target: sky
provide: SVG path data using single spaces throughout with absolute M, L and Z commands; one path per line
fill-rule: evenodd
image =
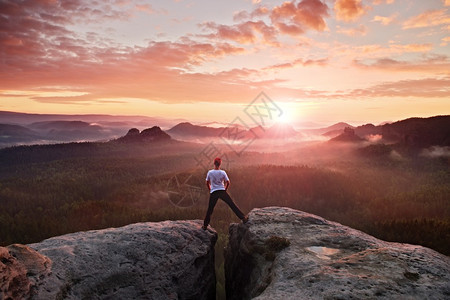
M 346 121 L 354 125 L 400 120 L 410 117 L 424 117 L 450 114 L 450 0 L 313 0 L 291 1 L 237 0 L 157 0 L 153 1 L 133 0 L 56 0 L 0 1 L 0 110 L 34 113 L 140 115 L 170 118 L 181 118 L 196 122 L 216 121 L 227 122 L 242 114 L 244 108 L 263 92 L 282 110 L 282 120 L 289 122 L 314 122 L 324 124 Z

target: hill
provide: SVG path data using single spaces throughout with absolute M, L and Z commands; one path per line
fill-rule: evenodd
M 211 127 L 199 125 L 195 125 L 191 123 L 187 122 L 183 122 L 174 126 L 167 131 L 167 133 L 176 137 L 218 137 L 223 131 L 227 127 Z
M 150 124 L 157 124 L 163 127 L 168 127 L 180 120 L 171 120 L 162 118 L 139 116 L 121 116 L 96 114 L 84 115 L 41 114 L 32 114 L 0 111 L 0 124 L 4 124 L 3 128 L 5 133 L 6 125 L 23 127 L 20 132 L 17 127 L 9 127 L 7 133 L 0 135 L 0 148 L 18 145 L 26 145 L 50 143 L 93 141 L 106 141 L 117 138 L 124 135 L 130 127 L 135 127 L 141 130 L 148 128 Z M 32 131 L 26 132 L 23 128 L 27 129 Z
M 347 132 L 341 129 L 327 132 L 323 135 L 334 137 L 332 141 L 341 140 L 358 140 L 358 138 L 366 137 L 369 141 L 371 136 L 379 135 L 380 143 L 396 144 L 401 147 L 413 150 L 427 148 L 431 146 L 439 146 L 443 147 L 450 146 L 450 116 L 436 116 L 427 118 L 411 118 L 377 126 L 371 124 L 367 124 L 353 128 L 353 133 Z
M 212 127 L 200 125 L 195 125 L 188 122 L 179 123 L 179 124 L 166 131 L 168 133 L 176 138 L 186 139 L 193 138 L 203 138 L 207 137 L 212 138 L 219 138 L 217 137 L 226 138 L 231 137 L 239 139 L 252 139 L 256 138 L 261 139 L 287 139 L 296 137 L 298 133 L 291 125 L 285 124 L 275 124 L 270 127 L 265 128 L 261 126 L 259 126 L 252 128 L 246 128 L 242 126 Z
M 417 148 L 426 148 L 432 146 L 450 146 L 450 116 L 434 116 L 436 117 L 424 118 L 410 118 L 389 124 L 381 125 L 381 132 L 384 140 L 388 142 L 396 142 L 408 147 Z
M 26 143 L 35 142 L 39 141 L 43 139 L 39 134 L 39 133 L 23 126 L 18 125 L 6 124 L 0 124 L 0 148 L 3 147 L 12 146 L 18 144 Z
M 101 140 L 110 135 L 110 132 L 101 126 L 81 121 L 61 121 L 46 121 L 33 123 L 27 126 L 33 129 L 38 132 L 44 137 L 48 140 L 57 141 L 90 141 Z
M 350 127 L 348 128 L 353 128 L 353 126 L 347 123 L 343 122 L 340 122 L 333 125 L 327 127 L 314 129 L 306 129 L 301 131 L 302 133 L 310 135 L 324 135 L 328 136 L 333 135 L 335 136 L 342 132 L 345 128 Z M 337 134 L 335 133 L 338 132 Z
M 169 126 L 180 120 L 170 120 L 165 118 L 141 116 L 126 116 L 118 115 L 96 114 L 44 114 L 22 113 L 6 111 L 0 111 L 0 119 L 2 123 L 16 124 L 19 125 L 27 125 L 32 123 L 53 121 L 57 120 L 64 121 L 81 121 L 89 123 L 105 123 L 114 122 L 125 123 L 128 128 L 132 125 L 138 126 L 148 126 L 148 124 L 158 124 L 164 127 Z

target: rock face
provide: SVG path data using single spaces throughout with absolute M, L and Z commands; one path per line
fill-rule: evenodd
M 117 139 L 116 141 L 122 143 L 134 143 L 151 142 L 168 141 L 172 138 L 158 126 L 154 126 L 146 129 L 141 132 L 135 128 L 130 129 L 126 135 Z
M 340 142 L 355 143 L 365 141 L 357 135 L 356 134 L 354 129 L 350 127 L 345 127 L 343 133 L 329 140 L 331 142 Z
M 0 247 L 0 299 L 27 299 L 32 293 L 32 291 L 40 279 L 50 275 L 51 261 L 46 257 L 40 254 L 34 250 L 24 245 L 15 244 L 7 247 Z
M 0 299 L 16 298 L 47 299 L 215 299 L 214 245 L 218 235 L 212 231 L 203 231 L 200 227 L 202 221 L 166 221 L 157 223 L 138 223 L 119 228 L 74 233 L 48 239 L 42 242 L 25 246 L 14 246 L 24 248 L 24 254 L 15 258 L 13 252 L 7 248 L 0 248 L 1 262 L 8 261 L 10 273 L 15 274 L 7 283 L 3 277 L 0 282 L 1 292 Z M 4 284 L 16 287 L 14 290 L 4 288 Z M 13 297 L 13 292 L 21 297 Z M 2 268 L 2 278 L 5 274 Z
M 226 249 L 225 260 L 226 291 L 228 299 L 391 299 L 450 299 L 450 258 L 425 247 L 404 244 L 385 242 L 361 232 L 317 216 L 287 208 L 270 207 L 252 210 L 249 216 L 250 221 L 246 224 L 232 224 L 230 228 L 229 242 Z

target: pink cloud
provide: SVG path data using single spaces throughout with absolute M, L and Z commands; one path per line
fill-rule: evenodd
M 372 21 L 376 22 L 380 22 L 381 24 L 386 26 L 390 24 L 395 21 L 396 17 L 397 19 L 398 14 L 394 14 L 394 15 L 388 17 L 378 16 L 378 15 L 373 18 Z
M 448 37 L 445 37 L 441 39 L 441 44 L 439 45 L 443 46 L 447 46 L 450 42 L 450 36 L 446 36 Z
M 408 53 L 426 53 L 430 52 L 433 47 L 433 44 L 396 44 L 392 43 L 387 46 L 383 46 L 378 44 L 372 44 L 357 46 L 344 46 L 341 48 L 337 47 L 335 52 L 345 56 L 351 59 L 377 59 L 381 57 L 387 57 L 391 55 L 398 55 Z
M 357 67 L 367 69 L 374 69 L 387 71 L 392 72 L 411 72 L 424 73 L 439 74 L 443 74 L 447 73 L 450 68 L 450 61 L 448 57 L 444 56 L 438 56 L 436 57 L 427 59 L 422 61 L 416 62 L 400 61 L 388 58 L 379 59 L 372 63 L 371 64 L 363 63 L 357 60 L 354 61 L 354 65 Z
M 352 22 L 357 20 L 368 11 L 369 7 L 363 6 L 361 0 L 336 0 L 334 8 L 336 15 L 336 19 L 346 22 Z
M 79 56 L 57 58 L 57 52 L 52 60 L 44 59 L 35 61 L 35 53 L 15 54 L 7 57 L 9 62 L 7 70 L 3 69 L 0 75 L 0 89 L 23 89 L 55 85 L 62 86 L 75 86 L 83 89 L 88 95 L 81 97 L 70 98 L 73 100 L 84 101 L 98 97 L 162 97 L 165 92 L 167 100 L 181 98 L 182 90 L 185 89 L 187 99 L 193 87 L 201 90 L 202 82 L 188 82 L 185 72 L 194 66 L 213 58 L 242 53 L 244 49 L 223 42 L 215 44 L 194 42 L 186 39 L 178 43 L 170 42 L 152 42 L 146 47 L 123 49 L 92 49 L 85 47 L 74 49 L 73 41 L 68 38 L 59 40 L 66 51 L 74 51 Z M 64 102 L 70 100 L 67 98 L 60 101 Z
M 140 4 L 136 5 L 136 10 L 150 14 L 154 14 L 155 12 L 155 11 L 151 5 L 149 4 L 141 4 L 139 5 Z
M 321 1 L 315 0 L 303 0 L 296 5 L 295 2 L 285 2 L 281 5 L 273 8 L 270 14 L 272 22 L 282 33 L 293 35 L 297 35 L 302 33 L 307 29 L 313 29 L 319 31 L 323 31 L 327 29 L 327 26 L 324 18 L 328 16 L 328 8 L 326 4 Z
M 276 44 L 276 33 L 274 29 L 270 26 L 266 25 L 263 21 L 248 21 L 235 25 L 227 26 L 229 25 L 220 25 L 213 22 L 210 22 L 202 24 L 203 28 L 211 29 L 216 32 L 207 36 L 213 38 L 231 40 L 243 44 L 247 44 L 254 43 L 258 40 L 258 35 L 261 35 L 264 43 L 271 44 Z
M 360 26 L 349 28 L 343 28 L 339 26 L 337 26 L 336 31 L 339 33 L 354 37 L 355 36 L 365 36 L 367 33 L 367 27 L 363 25 L 358 25 Z
M 310 30 L 323 31 L 327 29 L 328 8 L 325 1 L 311 0 L 289 1 L 272 8 L 260 6 L 248 13 L 237 13 L 234 18 L 240 22 L 233 25 L 225 25 L 212 22 L 202 24 L 209 33 L 196 40 L 200 36 L 182 37 L 175 41 L 153 41 L 144 46 L 130 46 L 118 45 L 106 37 L 93 33 L 81 36 L 69 30 L 70 26 L 79 22 L 104 22 L 112 19 L 117 20 L 129 20 L 138 9 L 152 11 L 152 6 L 139 6 L 127 1 L 89 2 L 85 0 L 68 1 L 26 1 L 19 5 L 14 2 L 0 2 L 0 89 L 32 89 L 38 92 L 42 87 L 63 86 L 85 93 L 85 95 L 66 97 L 35 97 L 35 101 L 59 103 L 84 103 L 124 97 L 149 99 L 167 102 L 206 101 L 237 101 L 254 98 L 255 89 L 269 89 L 278 95 L 319 98 L 329 96 L 330 92 L 286 88 L 285 81 L 274 76 L 265 81 L 263 76 L 272 71 L 296 67 L 323 66 L 329 64 L 327 59 L 301 59 L 257 69 L 237 68 L 224 72 L 201 73 L 198 67 L 207 62 L 231 55 L 246 54 L 247 50 L 239 45 L 261 42 L 273 46 L 279 46 L 278 34 L 297 36 Z M 361 59 L 374 58 L 379 60 L 369 63 L 355 60 L 355 66 L 362 68 L 373 68 L 389 72 L 398 71 L 424 72 L 428 74 L 445 74 L 448 64 L 447 58 L 411 63 L 378 58 L 393 54 L 429 52 L 432 48 L 432 44 L 422 44 L 414 44 L 381 46 L 377 44 L 346 48 L 350 56 Z M 421 81 L 409 81 L 386 83 L 368 88 L 333 94 L 338 97 L 398 95 L 419 95 L 420 91 L 414 85 L 418 85 L 425 92 L 429 89 L 431 97 L 448 97 L 448 78 L 438 78 Z M 364 26 L 346 29 L 338 28 L 342 34 L 365 34 Z M 364 13 L 357 10 L 341 11 L 348 20 L 358 18 Z M 352 3 L 362 6 L 359 0 Z
M 8 69 L 17 64 L 32 66 L 43 65 L 46 61 L 77 57 L 86 58 L 96 49 L 88 49 L 88 43 L 65 27 L 78 22 L 98 22 L 111 19 L 127 19 L 130 15 L 127 11 L 114 8 L 106 2 L 93 2 L 78 0 L 71 1 L 26 1 L 19 4 L 12 2 L 0 2 L 0 14 L 0 53 L 7 65 L 1 67 Z
M 391 4 L 395 2 L 395 0 L 374 0 L 371 2 L 375 5 L 387 4 Z
M 293 60 L 295 61 L 285 63 L 277 64 L 265 67 L 261 70 L 272 70 L 283 69 L 292 68 L 296 66 L 305 66 L 303 67 L 314 65 L 323 66 L 327 65 L 328 61 L 328 59 L 320 59 L 314 60 L 310 59 L 306 60 L 300 59 Z
M 255 9 L 250 13 L 246 11 L 240 11 L 236 12 L 233 16 L 233 20 L 236 22 L 252 19 L 256 17 L 260 17 L 266 15 L 267 15 L 270 13 L 270 9 L 266 7 L 262 6 L 259 7 Z
M 317 0 L 304 0 L 298 3 L 294 1 L 287 1 L 278 6 L 276 6 L 271 9 L 264 6 L 259 6 L 251 12 L 243 11 L 239 11 L 235 13 L 233 18 L 235 22 L 242 22 L 234 25 L 222 25 L 212 22 L 208 22 L 201 25 L 205 28 L 210 29 L 216 32 L 207 37 L 222 38 L 244 44 L 256 43 L 258 35 L 263 35 L 262 41 L 273 46 L 278 46 L 277 38 L 277 34 L 281 33 L 286 35 L 297 36 L 310 29 L 318 31 L 323 31 L 327 29 L 325 19 L 328 15 L 328 7 L 324 2 Z M 261 20 L 255 19 L 263 16 L 269 16 L 271 21 L 269 24 Z
M 416 97 L 424 99 L 437 98 L 441 98 L 445 99 L 450 97 L 450 76 L 438 78 L 428 78 L 413 80 L 404 80 L 380 83 L 381 84 L 372 85 L 365 88 L 353 89 L 333 92 L 322 90 L 308 90 L 284 88 L 275 89 L 276 93 L 278 94 L 288 95 L 292 97 L 307 97 L 311 99 L 338 99 L 361 100 L 364 98 L 377 98 L 386 97 L 395 98 Z
M 406 20 L 403 24 L 403 29 L 419 28 L 450 24 L 450 17 L 448 14 L 447 9 L 440 10 L 430 10 Z
M 114 17 L 119 18 L 118 14 L 125 18 L 137 8 L 129 2 L 124 2 L 118 6 L 111 2 L 93 3 L 80 0 L 76 1 L 48 2 L 29 1 L 19 5 L 8 2 L 0 2 L 0 56 L 0 89 L 9 90 L 23 90 L 30 89 L 38 91 L 50 86 L 63 86 L 87 93 L 82 96 L 56 98 L 48 97 L 36 97 L 35 101 L 44 101 L 56 103 L 83 103 L 101 98 L 134 97 L 166 101 L 193 101 L 201 100 L 208 101 L 210 96 L 199 96 L 197 92 L 207 87 L 218 90 L 225 96 L 230 88 L 220 80 L 225 76 L 195 76 L 189 73 L 193 67 L 215 58 L 245 53 L 243 48 L 222 41 L 212 42 L 198 42 L 185 38 L 180 38 L 178 42 L 163 41 L 159 42 L 151 42 L 145 47 L 129 47 L 117 44 L 105 37 L 92 33 L 82 37 L 67 29 L 66 25 L 71 24 L 83 16 L 87 20 L 95 17 L 97 22 Z M 252 31 L 265 39 L 272 38 L 271 29 L 262 22 L 248 22 L 237 29 Z M 140 7 L 146 9 L 151 7 Z
M 445 78 L 430 78 L 415 80 L 403 80 L 401 81 L 384 83 L 364 89 L 356 89 L 343 96 L 352 98 L 355 97 L 410 97 L 433 98 L 441 98 L 450 97 L 450 76 Z

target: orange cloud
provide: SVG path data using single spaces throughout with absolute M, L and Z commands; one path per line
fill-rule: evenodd
M 447 46 L 450 42 L 450 36 L 448 36 L 446 37 L 441 39 L 441 41 L 442 41 L 440 45 L 443 46 Z
M 382 25 L 386 25 L 385 26 L 390 24 L 397 18 L 398 14 L 395 14 L 389 17 L 378 16 L 378 15 L 373 18 L 372 21 L 376 22 L 380 22 Z
M 255 17 L 260 17 L 266 15 L 270 12 L 270 9 L 266 7 L 262 6 L 261 6 L 257 8 L 250 13 L 249 13 L 246 11 L 241 11 L 234 13 L 233 18 L 234 21 L 237 22 L 254 18 Z
M 205 28 L 215 30 L 215 33 L 207 35 L 210 38 L 223 39 L 235 41 L 242 44 L 248 44 L 255 43 L 258 38 L 258 34 L 262 36 L 263 40 L 266 44 L 276 44 L 276 33 L 273 27 L 267 25 L 262 21 L 249 21 L 235 25 L 220 25 L 213 22 L 208 22 L 201 25 Z
M 380 5 L 385 3 L 387 4 L 391 4 L 395 2 L 395 0 L 374 0 L 371 2 L 375 5 Z
M 367 27 L 363 25 L 360 25 L 354 28 L 342 28 L 339 26 L 337 26 L 336 31 L 339 33 L 354 37 L 355 36 L 365 36 L 367 33 Z
M 420 73 L 443 74 L 448 74 L 450 69 L 450 62 L 447 56 L 443 56 L 436 57 L 417 62 L 400 61 L 388 58 L 379 59 L 374 62 L 370 64 L 366 64 L 358 60 L 354 60 L 354 65 L 359 68 L 372 69 L 382 70 L 392 72 L 415 72 Z
M 391 44 L 386 47 L 376 44 L 371 44 L 369 45 L 365 45 L 353 47 L 349 46 L 343 46 L 342 49 L 337 48 L 336 52 L 342 55 L 344 55 L 352 59 L 360 59 L 377 58 L 385 56 L 394 55 L 398 55 L 406 53 L 424 53 L 428 52 L 432 49 L 433 45 L 431 44 Z
M 292 68 L 299 65 L 304 66 L 308 66 L 315 65 L 324 66 L 328 63 L 328 59 L 323 59 L 313 60 L 309 59 L 307 60 L 299 59 L 294 60 L 294 61 L 286 63 L 277 64 L 262 68 L 262 70 L 272 70 L 283 69 Z
M 365 14 L 369 8 L 362 5 L 361 0 L 336 0 L 334 8 L 336 15 L 336 19 L 347 22 L 351 22 L 355 21 Z
M 429 78 L 417 80 L 404 80 L 396 82 L 390 82 L 377 85 L 364 89 L 355 89 L 341 96 L 352 98 L 363 97 L 409 97 L 432 98 L 443 98 L 450 97 L 450 77 L 443 78 Z
M 205 81 L 194 82 L 189 80 L 190 76 L 187 72 L 192 67 L 213 58 L 242 53 L 244 49 L 225 43 L 211 44 L 184 40 L 178 43 L 170 42 L 152 42 L 146 47 L 127 49 L 120 49 L 116 51 L 95 49 L 86 49 L 87 54 L 91 50 L 90 56 L 55 59 L 51 61 L 43 59 L 32 65 L 33 53 L 18 57 L 11 57 L 7 72 L 3 69 L 0 75 L 0 89 L 32 89 L 55 85 L 55 81 L 60 86 L 76 87 L 87 94 L 83 96 L 59 99 L 60 102 L 73 101 L 86 101 L 98 98 L 123 97 L 130 97 L 155 99 L 167 101 L 185 99 L 194 100 L 193 89 L 204 90 Z M 219 81 L 210 86 L 223 84 Z M 58 101 L 56 98 L 50 101 Z
M 39 102 L 88 104 L 132 98 L 170 103 L 191 102 L 235 102 L 254 98 L 256 90 L 267 89 L 276 96 L 321 98 L 389 95 L 418 95 L 419 91 L 413 87 L 417 83 L 425 92 L 427 88 L 434 97 L 448 97 L 448 78 L 438 77 L 448 73 L 448 61 L 444 58 L 419 62 L 405 62 L 392 60 L 389 56 L 406 53 L 426 53 L 432 49 L 432 45 L 420 42 L 402 45 L 392 44 L 385 46 L 374 44 L 359 46 L 339 44 L 339 41 L 314 42 L 312 38 L 298 36 L 310 30 L 322 31 L 327 30 L 328 2 L 315 0 L 289 1 L 271 8 L 261 6 L 250 12 L 237 13 L 234 20 L 243 20 L 230 26 L 208 21 L 202 25 L 208 34 L 198 35 L 193 34 L 170 41 L 153 41 L 144 46 L 125 46 L 97 33 L 80 34 L 69 30 L 79 22 L 99 22 L 130 19 L 138 8 L 151 12 L 152 6 L 137 6 L 130 1 L 100 2 L 90 2 L 84 0 L 54 2 L 26 1 L 19 5 L 14 2 L 0 2 L 0 51 L 1 58 L 0 90 L 34 91 L 36 95 L 25 95 Z M 422 72 L 437 76 L 434 80 L 394 82 L 346 92 L 331 92 L 332 83 L 321 90 L 309 90 L 290 88 L 294 83 L 292 78 L 281 78 L 285 73 L 276 74 L 278 70 L 314 66 L 330 66 L 326 71 L 334 72 L 328 59 L 295 59 L 290 62 L 288 57 L 317 57 L 324 52 L 333 57 L 343 54 L 357 59 L 353 66 L 390 72 Z M 291 35 L 311 43 L 267 50 L 271 58 L 276 57 L 274 62 L 263 62 L 269 66 L 252 69 L 243 67 L 221 72 L 213 72 L 208 70 L 227 68 L 223 61 L 209 69 L 209 63 L 225 57 L 247 54 L 247 50 L 239 44 L 249 45 L 260 42 L 274 46 L 281 46 L 282 34 Z M 365 34 L 366 28 L 362 25 L 354 28 L 337 28 L 338 32 L 351 35 Z M 342 5 L 340 12 L 350 21 L 364 14 L 359 9 L 345 11 Z M 54 90 L 55 94 L 43 93 L 44 89 Z M 362 7 L 361 1 L 352 1 L 358 7 Z M 233 64 L 246 58 L 231 60 Z M 369 64 L 366 59 L 376 59 Z M 68 91 L 79 93 L 67 95 Z
M 328 7 L 324 2 L 317 0 L 303 0 L 297 4 L 293 1 L 287 1 L 282 4 L 271 9 L 264 6 L 260 6 L 251 12 L 243 11 L 236 12 L 233 17 L 233 21 L 238 21 L 251 20 L 258 17 L 266 16 L 270 17 L 271 23 L 267 24 L 263 21 L 248 21 L 233 25 L 219 25 L 213 22 L 209 22 L 202 24 L 204 28 L 212 29 L 217 32 L 208 37 L 223 38 L 245 44 L 254 43 L 257 39 L 257 34 L 263 35 L 263 41 L 267 44 L 278 45 L 276 35 L 279 33 L 295 36 L 301 35 L 307 30 L 311 29 L 319 31 L 323 31 L 327 29 L 325 19 L 328 15 Z
M 273 24 L 283 33 L 291 35 L 297 35 L 303 33 L 307 29 L 313 29 L 319 31 L 323 31 L 327 29 L 327 26 L 324 18 L 328 16 L 328 8 L 326 4 L 317 0 L 303 0 L 296 5 L 295 2 L 284 2 L 281 6 L 277 6 L 272 9 L 270 16 Z
M 450 17 L 447 12 L 447 9 L 440 10 L 430 10 L 411 18 L 407 20 L 403 23 L 403 29 L 419 28 L 436 26 L 441 25 L 446 25 L 450 24 Z

